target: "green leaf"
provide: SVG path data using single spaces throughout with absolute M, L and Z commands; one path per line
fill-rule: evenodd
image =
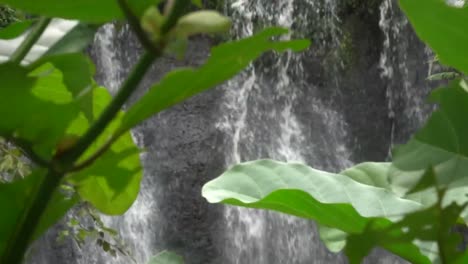
M 94 39 L 95 34 L 98 28 L 98 27 L 94 25 L 90 25 L 82 23 L 80 23 L 71 30 L 57 42 L 49 48 L 45 55 L 48 56 L 57 54 L 72 53 L 84 51 Z
M 56 68 L 62 72 L 63 82 L 67 88 L 72 94 L 74 99 L 77 99 L 80 105 L 81 109 L 89 120 L 93 120 L 92 105 L 92 96 L 91 89 L 94 85 L 93 77 L 95 73 L 95 67 L 91 60 L 87 56 L 82 53 L 67 53 L 60 55 L 47 55 L 35 62 L 30 68 L 33 68 L 37 65 L 41 65 L 47 63 L 51 63 Z
M 36 192 L 44 178 L 46 171 L 44 170 L 37 170 L 24 179 L 10 183 L 0 184 L 0 210 L 4 213 L 0 219 L 0 256 L 3 253 L 11 235 L 13 234 L 16 229 L 18 223 L 23 216 L 24 212 L 23 210 L 29 206 L 31 202 L 31 198 Z M 42 234 L 52 225 L 62 218 L 67 211 L 76 203 L 76 199 L 68 199 L 58 192 L 55 192 L 50 204 L 43 215 L 35 232 L 34 238 L 38 238 Z
M 122 136 L 98 159 L 90 166 L 68 177 L 70 183 L 76 186 L 77 191 L 83 200 L 88 201 L 103 213 L 111 215 L 119 215 L 124 213 L 133 203 L 138 195 L 140 183 L 142 175 L 139 157 L 140 152 L 133 142 L 131 135 L 127 132 Z M 88 158 L 105 144 L 118 126 L 119 126 L 123 113 L 120 113 L 104 132 L 85 154 L 81 160 Z M 93 113 L 95 117 L 99 116 L 107 105 L 109 104 L 112 98 L 108 91 L 104 88 L 97 88 L 93 90 Z M 82 135 L 89 125 L 88 121 L 82 114 L 68 130 L 68 134 Z
M 74 19 L 92 23 L 100 23 L 109 22 L 116 19 L 123 19 L 124 17 L 120 9 L 117 1 L 113 0 L 79 0 L 74 2 L 61 0 L 43 0 L 39 1 L 25 0 L 0 0 L 0 3 L 6 4 L 14 8 L 33 14 L 51 17 L 58 17 L 68 19 Z M 128 0 L 128 2 L 137 16 L 140 16 L 144 10 L 154 3 L 154 0 Z
M 191 69 L 191 68 L 174 71 L 168 74 L 157 84 L 153 86 L 149 92 L 145 96 L 129 109 L 122 123 L 122 127 L 118 130 L 125 131 L 144 120 L 159 112 L 196 94 L 218 85 L 231 78 L 251 63 L 250 62 L 258 57 L 264 52 L 271 50 L 281 52 L 290 49 L 294 51 L 301 51 L 309 46 L 309 40 L 278 41 L 272 41 L 271 38 L 277 36 L 287 33 L 288 30 L 280 28 L 269 28 L 254 36 L 249 38 L 220 45 L 212 50 L 211 55 L 203 66 L 197 69 Z
M 17 22 L 11 24 L 7 27 L 6 28 L 0 29 L 0 39 L 13 39 L 21 35 L 22 34 L 32 25 L 33 21 L 29 20 L 25 21 Z
M 172 252 L 166 251 L 164 251 L 151 258 L 147 264 L 183 264 L 184 262 L 184 258 Z
M 19 66 L 10 64 L 2 64 L 0 67 L 0 78 L 2 81 L 2 89 L 0 89 L 0 114 L 2 117 L 2 122 L 0 122 L 0 136 L 17 140 L 31 144 L 36 153 L 44 159 L 50 159 L 54 153 L 56 147 L 64 135 L 71 121 L 76 118 L 80 110 L 78 105 L 72 101 L 72 96 L 67 90 L 62 81 L 62 73 L 49 64 L 42 66 L 31 72 Z
M 468 43 L 468 35 L 466 31 L 468 27 L 468 7 L 460 8 L 447 5 L 444 0 L 400 0 L 400 5 L 408 17 L 420 39 L 427 43 L 436 53 L 442 63 L 456 68 L 468 75 L 468 46 L 465 44 Z
M 390 172 L 390 178 L 395 192 L 400 193 L 405 193 L 414 188 L 424 174 L 427 168 L 433 166 L 437 179 L 437 185 L 441 188 L 447 188 L 464 186 L 468 186 L 468 136 L 468 124 L 465 117 L 468 116 L 468 92 L 460 86 L 460 81 L 454 81 L 449 88 L 442 88 L 434 91 L 431 97 L 433 101 L 437 102 L 439 107 L 432 115 L 424 127 L 406 144 L 396 149 L 394 153 L 393 167 Z
M 359 233 L 365 228 L 369 217 L 393 217 L 420 209 L 421 205 L 413 201 L 401 199 L 387 190 L 359 183 L 344 175 L 329 173 L 313 169 L 302 164 L 277 162 L 269 160 L 261 160 L 234 166 L 218 178 L 206 184 L 202 190 L 203 196 L 211 203 L 224 203 L 247 207 L 273 210 L 317 221 L 321 225 L 351 233 Z
M 363 232 L 359 234 L 353 234 L 349 235 L 346 243 L 345 252 L 348 257 L 350 264 L 360 264 L 364 258 L 370 253 L 373 248 L 379 246 L 386 249 L 415 264 L 430 264 L 431 262 L 427 256 L 422 252 L 418 246 L 413 243 L 415 237 L 407 235 L 402 226 L 407 223 L 405 222 L 394 224 L 387 219 L 377 218 L 370 221 Z M 426 214 L 425 210 L 422 215 Z

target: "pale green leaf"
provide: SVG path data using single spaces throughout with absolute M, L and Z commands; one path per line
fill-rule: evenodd
M 361 232 L 367 223 L 369 217 L 393 217 L 417 210 L 422 208 L 421 204 L 398 197 L 386 189 L 365 185 L 355 181 L 345 175 L 329 173 L 313 169 L 305 165 L 294 163 L 285 163 L 268 160 L 260 160 L 234 166 L 218 178 L 206 184 L 202 190 L 203 196 L 211 203 L 223 203 L 255 208 L 269 209 L 282 212 L 317 221 L 320 224 L 352 233 Z
M 221 33 L 228 32 L 231 26 L 231 20 L 223 15 L 216 11 L 208 10 L 204 10 L 200 11 L 196 11 L 183 16 L 179 19 L 177 24 L 173 31 L 176 36 L 181 36 L 185 37 L 198 34 L 208 34 Z

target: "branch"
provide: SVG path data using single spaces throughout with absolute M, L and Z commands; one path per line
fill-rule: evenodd
M 147 34 L 141 27 L 139 18 L 134 15 L 131 9 L 128 5 L 126 0 L 118 0 L 121 9 L 127 18 L 129 24 L 135 33 L 141 43 L 146 50 L 152 52 L 156 54 L 160 54 L 162 53 L 162 49 L 156 47 L 152 41 L 148 38 Z
M 24 257 L 24 253 L 27 249 L 31 241 L 42 216 L 46 210 L 47 206 L 60 182 L 62 175 L 50 170 L 37 188 L 31 191 L 30 196 L 31 200 L 28 201 L 29 205 L 25 207 L 13 233 L 6 245 L 6 247 L 3 253 L 0 257 L 0 263 L 8 263 L 12 264 L 21 263 Z
M 6 139 L 21 150 L 24 155 L 34 163 L 42 167 L 48 167 L 50 166 L 50 162 L 44 159 L 37 154 L 32 148 L 32 144 L 26 141 L 11 137 L 12 138 L 6 138 Z
M 179 19 L 185 12 L 187 7 L 190 6 L 191 2 L 190 0 L 176 0 L 165 23 L 163 25 L 161 29 L 162 36 L 163 35 L 164 35 L 170 31 L 177 23 Z
M 20 64 L 29 52 L 33 46 L 41 36 L 49 24 L 51 20 L 52 19 L 48 18 L 42 17 L 34 26 L 30 33 L 27 35 L 25 39 L 12 55 L 10 59 L 10 61 L 16 64 Z
M 75 146 L 63 154 L 59 159 L 59 163 L 67 170 L 71 168 L 73 164 L 89 147 L 102 133 L 117 114 L 127 100 L 136 89 L 144 76 L 157 56 L 149 51 L 142 55 L 139 61 L 134 67 L 132 71 L 120 89 L 116 96 L 107 107 L 98 119 L 78 141 Z
M 69 171 L 70 172 L 76 172 L 81 170 L 93 164 L 99 157 L 105 153 L 120 136 L 118 133 L 111 138 L 99 149 L 92 155 L 86 160 L 72 167 Z

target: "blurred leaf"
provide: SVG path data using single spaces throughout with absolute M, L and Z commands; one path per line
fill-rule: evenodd
M 191 0 L 194 5 L 200 8 L 202 7 L 202 0 Z
M 442 88 L 433 92 L 431 96 L 432 100 L 438 103 L 438 108 L 432 115 L 424 127 L 419 131 L 415 135 L 407 144 L 397 148 L 394 154 L 393 166 L 390 172 L 390 177 L 394 190 L 398 193 L 405 193 L 414 188 L 424 174 L 427 168 L 433 167 L 437 176 L 436 183 L 439 187 L 446 188 L 468 186 L 468 136 L 468 124 L 465 117 L 468 116 L 468 92 L 459 85 L 459 81 L 453 81 L 449 88 Z
M 69 182 L 76 186 L 78 192 L 83 200 L 88 201 L 103 213 L 111 215 L 119 215 L 124 213 L 133 203 L 138 195 L 140 183 L 142 175 L 139 158 L 139 150 L 134 144 L 130 133 L 127 133 L 122 136 L 97 160 L 90 166 L 68 177 Z M 112 98 L 108 91 L 104 88 L 97 88 L 93 90 L 93 113 L 96 118 L 110 102 Z M 87 158 L 105 144 L 115 130 L 120 124 L 123 113 L 120 113 L 116 120 L 113 121 L 98 140 L 87 151 L 82 160 Z M 68 132 L 74 134 L 79 135 L 83 133 L 89 125 L 87 120 L 82 116 L 69 128 Z
M 231 78 L 247 66 L 252 61 L 268 50 L 274 50 L 280 52 L 290 49 L 296 51 L 303 50 L 309 46 L 309 40 L 273 41 L 270 38 L 287 33 L 288 30 L 280 28 L 270 28 L 252 37 L 228 43 L 226 43 L 212 49 L 211 55 L 203 66 L 197 69 L 191 69 L 191 68 L 174 71 L 168 74 L 157 84 L 153 86 L 147 94 L 130 108 L 124 117 L 120 131 L 125 131 L 144 120 L 159 112 L 196 94 L 218 85 Z
M 29 20 L 26 21 L 16 22 L 15 22 L 11 24 L 7 27 L 2 29 L 0 29 L 0 39 L 13 39 L 19 36 L 25 32 L 32 25 L 33 21 Z
M 94 25 L 90 25 L 82 23 L 79 23 L 71 30 L 57 42 L 52 46 L 49 49 L 44 56 L 48 56 L 57 54 L 72 53 L 84 51 L 90 44 L 94 39 L 98 27 Z
M 468 48 L 466 44 L 468 42 L 468 34 L 465 32 L 468 27 L 468 7 L 460 8 L 449 6 L 444 0 L 400 0 L 400 5 L 408 17 L 420 39 L 427 43 L 436 53 L 441 62 L 446 65 L 454 67 L 468 75 Z
M 124 17 L 116 0 L 78 0 L 73 2 L 61 0 L 43 0 L 39 1 L 25 0 L 0 0 L 0 3 L 6 4 L 14 8 L 33 14 L 51 17 L 58 17 L 68 19 L 75 19 L 92 23 L 102 23 L 124 18 Z M 127 0 L 128 3 L 139 17 L 145 9 L 155 2 L 154 0 Z
M 172 252 L 166 251 L 164 251 L 151 258 L 147 264 L 183 264 L 184 262 L 184 258 Z
M 438 73 L 431 75 L 428 78 L 427 76 L 427 80 L 431 81 L 444 80 L 453 80 L 453 79 L 461 77 L 461 74 L 460 74 L 456 72 L 441 72 L 443 73 Z

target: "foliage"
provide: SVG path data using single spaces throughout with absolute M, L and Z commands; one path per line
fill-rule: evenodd
M 360 164 L 337 174 L 329 173 L 313 169 L 305 165 L 264 160 L 249 162 L 234 166 L 217 178 L 203 186 L 203 196 L 209 201 L 247 207 L 273 210 L 315 220 L 320 226 L 321 237 L 334 252 L 343 249 L 351 263 L 359 263 L 377 245 L 404 258 L 412 263 L 468 263 L 468 251 L 460 249 L 461 235 L 452 230 L 457 223 L 467 224 L 468 179 L 468 126 L 466 120 L 468 113 L 468 83 L 459 75 L 446 87 L 435 90 L 429 98 L 438 106 L 423 128 L 416 133 L 408 143 L 394 149 L 392 163 L 368 163 Z M 455 68 L 456 72 L 468 73 L 468 48 L 465 44 L 468 40 L 468 9 L 449 6 L 441 0 L 400 0 L 400 5 L 409 18 L 420 38 L 433 48 L 442 63 Z
M 0 2 L 32 14 L 41 16 L 32 25 L 14 24 L 0 32 L 0 37 L 11 39 L 29 29 L 25 39 L 9 57 L 10 61 L 0 64 L 0 77 L 2 84 L 0 91 L 0 136 L 15 144 L 35 165 L 31 174 L 15 181 L 0 184 L 0 210 L 8 213 L 0 219 L 0 263 L 20 263 L 29 244 L 58 220 L 79 201 L 86 201 L 100 212 L 111 215 L 123 214 L 133 203 L 138 193 L 142 174 L 139 159 L 139 150 L 131 140 L 129 129 L 156 113 L 198 93 L 213 87 L 232 77 L 264 52 L 270 50 L 283 51 L 290 49 L 298 51 L 308 46 L 308 41 L 272 41 L 273 37 L 284 34 L 287 30 L 277 28 L 269 29 L 249 38 L 221 45 L 215 48 L 206 64 L 197 69 L 180 69 L 170 73 L 125 113 L 121 109 L 154 61 L 171 50 L 175 43 L 186 41 L 187 37 L 193 34 L 222 32 L 228 29 L 229 21 L 218 13 L 197 11 L 188 15 L 184 14 L 191 2 L 200 5 L 200 1 L 179 0 L 168 1 L 164 12 L 151 21 L 152 31 L 142 28 L 145 13 L 161 1 L 148 0 L 128 1 L 80 1 L 73 3 L 54 0 L 31 1 L 27 0 L 0 0 Z M 94 65 L 82 52 L 92 38 L 97 26 L 86 23 L 100 23 L 123 18 L 127 19 L 146 50 L 114 98 L 93 80 Z M 30 63 L 24 59 L 52 20 L 46 17 L 53 17 L 77 19 L 81 22 L 37 59 Z M 120 250 L 120 246 L 106 238 L 105 232 L 114 233 L 105 227 L 93 211 L 88 211 L 94 223 L 94 229 L 88 229 L 72 219 L 63 235 L 74 235 L 80 244 L 88 235 L 96 235 L 99 246 L 112 254 Z M 179 263 L 180 259 L 164 253 L 152 261 L 158 263 L 167 258 Z

